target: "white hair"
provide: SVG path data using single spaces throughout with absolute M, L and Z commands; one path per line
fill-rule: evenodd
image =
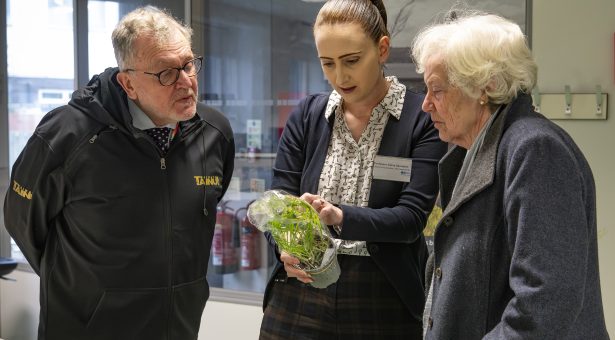
M 450 84 L 458 88 L 471 98 L 478 98 L 484 89 L 491 104 L 506 104 L 511 102 L 519 92 L 530 93 L 536 83 L 537 66 L 532 57 L 524 35 L 518 25 L 499 16 L 474 11 L 462 13 L 456 12 L 443 23 L 427 26 L 419 32 L 412 43 L 412 55 L 418 73 L 423 73 L 427 62 L 434 57 L 440 58 L 447 71 Z

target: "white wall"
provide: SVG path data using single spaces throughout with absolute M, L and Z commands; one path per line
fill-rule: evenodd
M 609 119 L 605 121 L 558 121 L 573 137 L 585 154 L 593 170 L 597 188 L 598 219 L 600 236 L 599 243 L 602 290 L 608 330 L 611 335 L 615 335 L 615 260 L 615 210 L 612 205 L 615 200 L 615 101 L 615 85 L 613 81 L 613 35 L 615 31 L 615 0 L 533 0 L 533 51 L 539 66 L 539 86 L 542 92 L 562 92 L 565 84 L 570 85 L 575 92 L 592 92 L 597 83 L 611 96 L 608 113 Z M 38 278 L 32 273 L 15 272 L 9 276 L 16 278 L 18 282 L 0 281 L 1 337 L 12 340 L 31 340 L 35 338 L 38 315 Z M 200 339 L 256 339 L 262 315 L 259 307 L 213 302 L 208 302 L 203 318 Z
M 533 52 L 539 67 L 538 85 L 542 93 L 562 93 L 566 84 L 570 85 L 573 92 L 593 92 L 596 85 L 601 85 L 604 91 L 609 93 L 608 119 L 604 121 L 555 121 L 567 131 L 581 148 L 589 162 L 595 178 L 597 194 L 600 269 L 604 308 L 609 334 L 615 336 L 615 247 L 615 169 L 615 86 L 613 78 L 613 36 L 615 32 L 615 0 L 533 0 Z
M 208 302 L 205 309 L 201 323 L 201 327 L 198 340 L 208 340 L 212 339 L 221 340 L 245 340 L 258 339 L 262 315 L 262 311 L 261 307 L 240 305 L 218 302 Z

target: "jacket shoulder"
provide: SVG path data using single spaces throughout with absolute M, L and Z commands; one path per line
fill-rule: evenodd
M 540 114 L 532 111 L 515 111 L 508 115 L 504 125 L 504 130 L 502 136 L 502 144 L 517 148 L 525 144 L 540 144 L 540 141 L 551 140 L 566 144 L 573 144 L 572 139 L 563 129 Z
M 406 91 L 405 98 L 408 100 L 410 100 L 418 102 L 422 104 L 423 99 L 424 101 L 425 95 L 425 94 L 414 89 L 407 88 Z
M 286 125 L 295 126 L 309 126 L 319 123 L 321 118 L 324 122 L 324 116 L 323 114 L 327 106 L 329 98 L 329 93 L 318 93 L 316 94 L 311 94 L 301 99 L 298 105 L 291 113 L 287 121 Z
M 205 123 L 219 131 L 224 137 L 228 141 L 233 139 L 233 134 L 231 126 L 229 121 L 223 113 L 213 108 L 202 103 L 197 103 L 197 113 Z
M 302 99 L 299 103 L 299 108 L 304 112 L 310 114 L 318 114 L 322 113 L 326 106 L 328 102 L 330 93 L 322 93 L 310 94 Z
M 57 152 L 67 153 L 85 138 L 103 127 L 103 124 L 95 121 L 70 105 L 63 105 L 47 113 L 41 120 L 35 129 L 34 134 L 44 141 L 52 151 Z
M 321 113 L 321 111 L 325 109 L 329 100 L 329 93 L 321 92 L 319 93 L 311 94 L 304 97 L 299 103 L 299 107 L 303 108 L 303 110 L 312 113 L 314 110 L 317 113 Z

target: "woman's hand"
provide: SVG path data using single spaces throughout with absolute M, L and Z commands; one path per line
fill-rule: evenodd
M 313 282 L 313 280 L 308 273 L 294 266 L 300 263 L 298 259 L 283 251 L 282 251 L 280 259 L 284 264 L 284 268 L 286 272 L 288 277 L 294 277 L 298 280 L 304 283 L 309 283 Z
M 341 209 L 337 207 L 323 199 L 319 196 L 308 193 L 304 193 L 301 198 L 310 204 L 317 211 L 322 222 L 328 225 L 336 225 L 341 226 L 343 219 L 343 213 Z

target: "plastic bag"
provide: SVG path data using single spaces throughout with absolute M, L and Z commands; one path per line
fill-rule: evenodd
M 337 261 L 337 244 L 331 236 L 328 229 L 320 220 L 318 214 L 313 207 L 303 200 L 280 190 L 265 191 L 262 196 L 251 204 L 248 209 L 248 218 L 253 225 L 262 232 L 269 231 L 281 251 L 286 252 L 300 260 L 299 268 L 309 273 L 314 281 L 310 284 L 317 288 L 324 288 L 337 281 L 340 271 Z

